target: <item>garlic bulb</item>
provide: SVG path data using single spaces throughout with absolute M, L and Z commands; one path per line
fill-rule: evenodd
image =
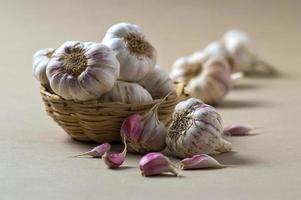
M 40 83 L 45 85 L 46 84 L 48 83 L 48 79 L 46 75 L 46 68 L 49 61 L 55 49 L 49 48 L 46 49 L 42 49 L 36 52 L 33 56 L 33 72 L 34 76 Z
M 219 56 L 220 57 L 224 57 L 225 59 L 230 61 L 229 58 L 228 54 L 224 46 L 221 42 L 215 41 L 206 46 L 202 51 L 198 51 L 189 56 L 185 57 L 182 57 L 177 60 L 176 61 L 172 67 L 172 70 L 170 74 L 171 78 L 175 80 L 187 82 L 192 78 L 199 75 L 201 73 L 202 73 L 204 67 L 204 63 L 208 61 L 211 57 Z
M 230 68 L 227 62 L 224 58 L 220 57 L 213 57 L 205 63 L 203 72 L 199 76 L 194 78 L 189 81 L 187 85 L 186 90 L 189 94 L 200 99 L 206 103 L 212 104 L 216 104 L 220 102 L 229 91 L 231 87 L 231 75 Z
M 116 80 L 119 75 L 119 63 L 115 56 L 113 51 L 103 44 L 88 42 L 69 41 L 66 42 L 54 52 L 48 64 L 46 72 L 51 87 L 54 92 L 66 99 L 85 100 L 95 99 L 112 89 Z
M 146 75 L 143 79 L 139 81 L 139 84 L 143 86 L 151 94 L 154 99 L 158 99 L 163 98 L 168 94 L 173 91 L 174 91 L 174 89 L 172 81 L 169 77 L 168 73 L 162 68 L 158 66 L 156 66 L 156 67 L 153 71 Z
M 136 25 L 127 23 L 120 23 L 114 25 L 110 27 L 105 36 L 102 43 L 108 46 L 115 51 L 118 60 L 120 64 L 120 79 L 126 81 L 139 81 L 151 71 L 154 69 L 156 62 L 156 51 L 154 47 L 146 40 L 144 35 L 140 27 Z
M 143 87 L 136 83 L 132 83 L 121 81 L 116 81 L 113 88 L 108 92 L 104 94 L 100 97 L 100 101 L 105 102 L 114 102 L 129 103 L 127 104 L 134 103 L 145 103 L 150 102 L 153 100 L 151 95 Z
M 225 47 L 232 59 L 232 63 L 233 69 L 232 71 L 242 71 L 248 74 L 249 73 L 259 73 L 263 75 L 273 75 L 277 72 L 272 66 L 260 58 L 257 54 L 255 46 L 255 43 L 248 34 L 242 31 L 233 29 L 226 32 L 223 37 L 222 40 L 225 46 Z
M 123 123 L 121 127 L 121 136 L 126 138 L 126 142 L 128 145 L 130 151 L 141 153 L 144 153 L 152 151 L 160 151 L 164 149 L 166 145 L 165 140 L 167 132 L 167 129 L 163 123 L 158 118 L 158 106 L 161 104 L 156 104 L 151 110 L 142 116 L 137 114 L 129 116 Z
M 190 157 L 194 155 L 203 154 L 208 154 L 226 152 L 231 150 L 231 144 L 227 141 L 222 138 L 223 129 L 221 116 L 212 106 L 205 104 L 201 101 L 195 98 L 190 98 L 189 100 L 183 101 L 176 105 L 173 115 L 172 120 L 166 139 L 166 143 L 169 150 L 177 157 L 182 158 Z

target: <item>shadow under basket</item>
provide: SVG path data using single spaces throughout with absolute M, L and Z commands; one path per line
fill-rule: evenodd
M 98 100 L 82 101 L 66 100 L 51 92 L 46 87 L 42 86 L 40 90 L 47 114 L 53 118 L 73 139 L 80 141 L 92 141 L 100 143 L 116 141 L 121 141 L 120 132 L 120 128 L 126 117 L 132 114 L 143 114 L 150 110 L 155 104 L 161 102 L 163 99 L 158 99 L 146 104 L 128 104 L 116 102 L 103 103 Z M 169 95 L 165 101 L 160 105 L 158 110 L 159 118 L 167 127 L 171 121 L 171 117 L 176 104 L 183 100 L 187 99 L 190 96 L 184 92 L 184 83 L 174 83 L 175 89 L 175 94 Z

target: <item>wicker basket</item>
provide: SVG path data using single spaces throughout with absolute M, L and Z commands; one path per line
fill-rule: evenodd
M 132 114 L 142 114 L 146 112 L 161 100 L 159 99 L 147 104 L 138 104 L 112 103 L 102 103 L 96 100 L 90 101 L 80 101 L 66 100 L 53 93 L 48 91 L 45 87 L 41 86 L 41 92 L 42 98 L 45 104 L 46 111 L 74 140 L 85 141 L 93 141 L 101 143 L 121 140 L 120 133 L 120 128 L 122 123 L 126 117 Z M 159 114 L 159 119 L 167 125 L 170 123 L 171 115 L 176 104 L 181 101 L 188 98 L 188 94 L 184 92 L 184 83 L 175 83 L 176 94 L 170 95 L 160 106 L 158 110 Z

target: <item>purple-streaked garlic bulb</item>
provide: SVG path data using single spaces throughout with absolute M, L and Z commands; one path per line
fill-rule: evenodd
M 204 64 L 212 57 L 216 57 L 217 56 L 225 58 L 226 60 L 230 60 L 227 52 L 224 46 L 221 42 L 216 41 L 207 45 L 203 50 L 194 52 L 194 53 L 188 56 L 177 59 L 173 65 L 172 68 L 170 75 L 173 80 L 188 82 L 191 79 L 201 74 L 204 68 Z
M 52 89 L 55 93 L 66 99 L 85 100 L 97 99 L 103 94 L 109 91 L 113 88 L 115 82 L 119 75 L 119 63 L 113 51 L 105 45 L 97 43 L 89 42 L 68 41 L 58 48 L 53 54 L 48 64 L 46 72 L 48 78 Z
M 204 65 L 204 69 L 202 73 L 198 76 L 190 80 L 187 85 L 186 91 L 193 96 L 200 99 L 206 103 L 213 104 L 217 104 L 222 101 L 226 94 L 230 91 L 232 84 L 231 73 L 228 62 L 222 57 L 211 57 Z
M 231 150 L 231 143 L 230 143 L 222 138 L 222 134 L 223 130 L 222 121 L 220 114 L 212 106 L 205 104 L 201 101 L 195 98 L 191 98 L 181 102 L 176 105 L 172 118 L 172 122 L 169 128 L 168 133 L 166 139 L 166 143 L 168 148 L 172 154 L 180 158 L 185 158 L 200 154 L 213 154 L 218 153 L 227 152 Z
M 152 71 L 148 74 L 141 80 L 140 79 L 139 84 L 143 86 L 152 96 L 154 99 L 158 99 L 163 98 L 170 93 L 174 91 L 174 89 L 172 81 L 169 76 L 166 70 L 162 68 L 157 65 L 153 71 Z
M 33 72 L 34 76 L 41 84 L 45 85 L 48 83 L 48 79 L 46 73 L 46 69 L 49 61 L 55 49 L 49 48 L 45 49 L 42 49 L 36 52 L 33 56 Z
M 103 102 L 118 102 L 131 104 L 132 103 L 142 104 L 143 103 L 148 103 L 152 101 L 153 100 L 151 95 L 148 91 L 138 84 L 137 83 L 133 83 L 121 81 L 116 81 L 113 88 L 108 92 L 104 94 L 100 97 L 100 101 Z
M 154 69 L 156 62 L 156 50 L 146 38 L 140 27 L 136 25 L 128 23 L 120 23 L 114 25 L 108 29 L 107 33 L 103 39 L 102 43 L 108 46 L 115 51 L 117 59 L 120 63 L 120 79 L 126 81 L 139 81 L 150 72 Z
M 128 147 L 129 151 L 140 153 L 144 153 L 154 151 L 159 151 L 163 150 L 166 146 L 165 140 L 167 132 L 167 129 L 163 122 L 158 119 L 158 109 L 159 103 L 150 110 L 142 116 L 137 114 L 132 115 L 128 116 L 123 123 L 121 127 L 121 137 L 125 137 Z

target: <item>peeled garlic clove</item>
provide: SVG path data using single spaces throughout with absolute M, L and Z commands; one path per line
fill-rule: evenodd
M 182 102 L 177 105 L 173 114 L 172 121 L 170 125 L 166 139 L 166 143 L 169 150 L 176 156 L 180 158 L 184 158 L 194 156 L 192 155 L 219 153 L 226 152 L 231 150 L 231 143 L 230 143 L 222 138 L 222 133 L 223 129 L 222 124 L 222 120 L 220 114 L 216 110 L 216 109 L 209 105 L 201 103 L 193 98 L 185 101 L 193 102 L 197 106 L 192 106 L 191 107 L 192 103 L 188 103 Z
M 224 58 L 220 57 L 212 57 L 205 63 L 203 72 L 197 77 L 190 80 L 187 85 L 186 90 L 189 93 L 193 96 L 199 98 L 206 103 L 212 104 L 216 104 L 223 100 L 224 97 L 229 91 L 232 86 L 231 74 L 229 64 Z
M 95 99 L 112 89 L 116 80 L 119 75 L 119 63 L 115 56 L 113 51 L 106 46 L 102 44 L 87 42 L 70 41 L 65 43 L 54 52 L 48 64 L 46 72 L 48 78 L 52 89 L 55 93 L 66 99 L 87 100 Z
M 165 140 L 167 132 L 167 128 L 165 126 L 163 122 L 158 119 L 158 105 L 152 108 L 149 112 L 142 116 L 136 114 L 134 115 L 130 115 L 123 123 L 121 127 L 121 136 L 126 138 L 126 142 L 129 147 L 129 150 L 140 153 L 144 153 L 152 151 L 160 151 L 164 149 L 166 145 Z
M 140 27 L 136 25 L 128 23 L 120 23 L 114 25 L 110 27 L 103 39 L 102 43 L 108 46 L 115 51 L 118 60 L 120 64 L 120 79 L 126 81 L 139 81 L 155 68 L 156 60 L 156 51 L 154 47 L 147 41 Z
M 82 156 L 87 155 L 97 158 L 101 158 L 106 152 L 110 150 L 111 146 L 109 143 L 106 143 L 99 145 L 95 147 L 91 150 L 87 152 L 86 152 L 73 156 L 74 157 Z
M 45 85 L 46 84 L 48 83 L 48 79 L 46 75 L 46 71 L 47 65 L 55 49 L 49 48 L 45 49 L 42 49 L 36 52 L 33 56 L 33 72 L 34 76 L 40 83 Z
M 156 66 L 155 69 L 148 74 L 141 80 L 139 82 L 140 86 L 141 85 L 151 94 L 154 99 L 158 99 L 163 98 L 168 94 L 174 91 L 174 89 L 172 81 L 169 77 L 168 73 L 162 68 L 158 66 Z
M 104 159 L 104 163 L 110 168 L 117 168 L 119 167 L 124 163 L 127 151 L 127 146 L 125 142 L 124 143 L 125 146 L 124 149 L 121 153 L 114 153 L 106 152 L 103 157 Z
M 213 168 L 220 168 L 224 167 L 224 166 L 220 164 L 217 160 L 210 156 L 205 154 L 198 154 L 200 155 L 195 155 L 189 158 L 186 158 L 180 161 L 181 165 L 181 169 L 196 169 Z
M 100 101 L 103 102 L 118 102 L 131 104 L 132 103 L 136 103 L 138 104 L 151 102 L 153 99 L 151 95 L 148 91 L 138 84 L 136 83 L 132 83 L 121 81 L 116 81 L 112 89 L 108 92 L 104 94 L 100 97 Z
M 223 131 L 224 136 L 225 135 L 232 136 L 244 136 L 249 135 L 249 134 L 252 129 L 250 126 L 240 125 L 230 125 L 226 127 L 225 127 Z
M 139 167 L 143 176 L 150 176 L 157 175 L 170 172 L 171 173 L 176 176 L 178 176 L 178 174 L 170 160 L 167 157 L 160 153 L 149 153 L 144 156 L 143 156 L 139 162 Z

